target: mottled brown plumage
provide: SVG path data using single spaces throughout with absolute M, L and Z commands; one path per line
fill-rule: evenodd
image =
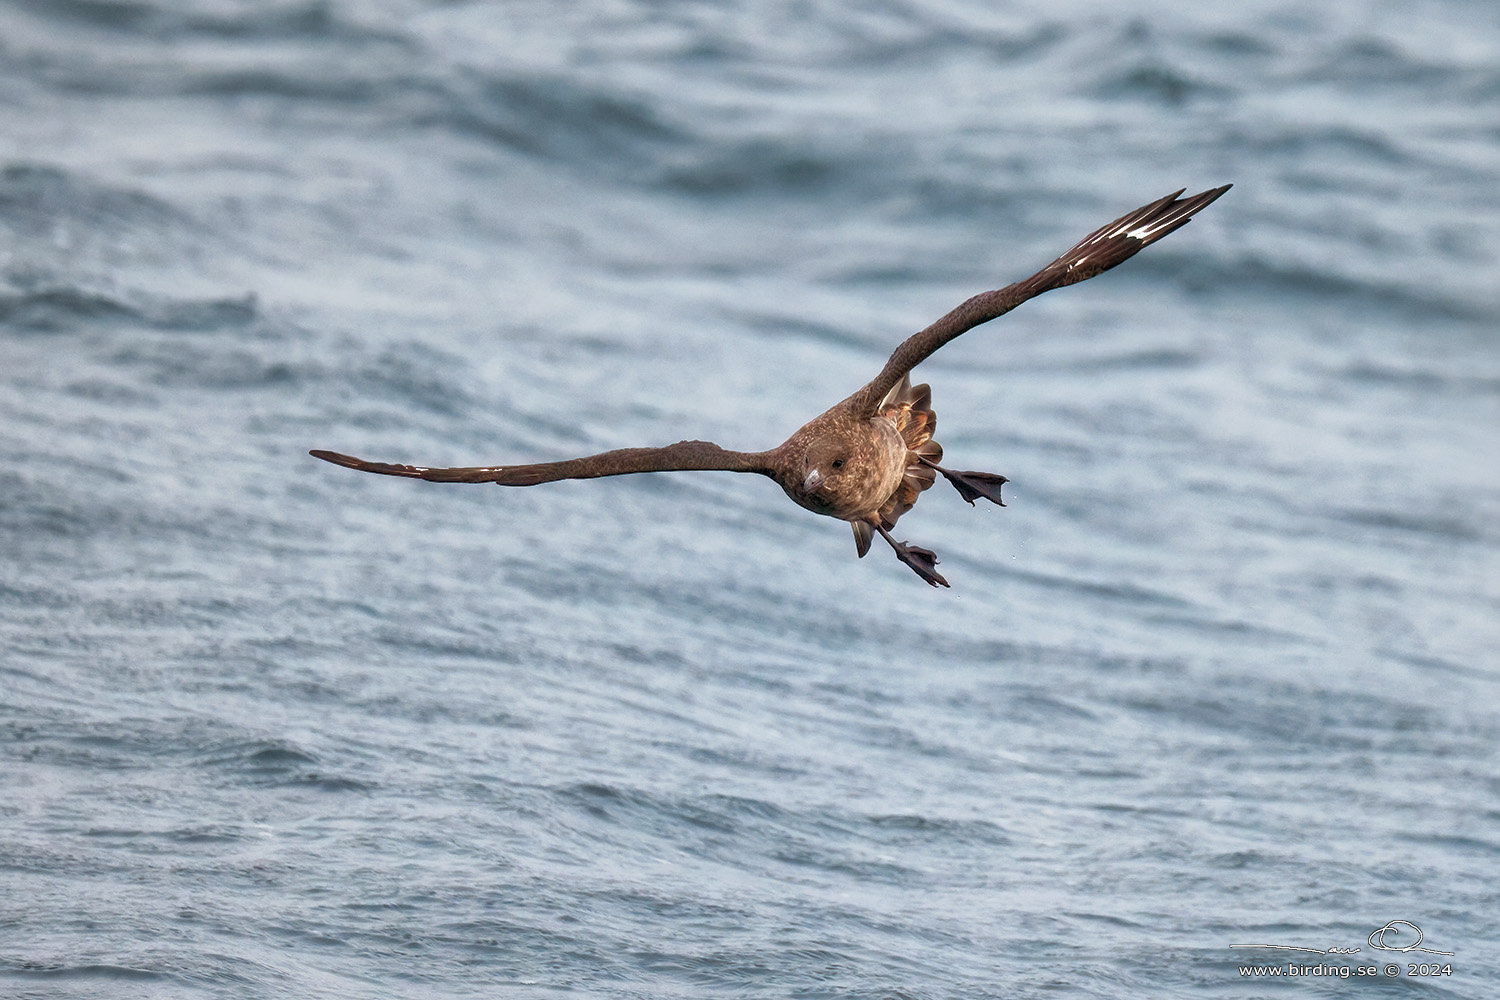
M 933 438 L 936 421 L 928 385 L 911 386 L 909 371 L 946 343 L 1043 292 L 1082 281 L 1111 268 L 1187 223 L 1191 217 L 1229 189 L 1229 184 L 1185 199 L 1180 191 L 1144 206 L 1095 231 L 1029 279 L 975 296 L 899 346 L 875 379 L 798 430 L 776 449 L 750 453 L 727 450 L 707 441 L 685 441 L 664 447 L 623 449 L 566 461 L 526 465 L 455 468 L 433 468 L 371 462 L 327 451 L 313 450 L 314 457 L 360 471 L 432 481 L 527 486 L 554 481 L 662 471 L 713 470 L 755 473 L 773 478 L 794 502 L 813 512 L 845 520 L 852 524 L 859 556 L 864 557 L 876 532 L 889 542 L 899 558 L 932 586 L 949 586 L 937 570 L 933 552 L 895 540 L 889 532 L 941 473 L 971 505 L 984 498 L 1002 506 L 1001 489 L 1007 478 L 995 474 L 953 471 L 939 465 L 944 450 Z

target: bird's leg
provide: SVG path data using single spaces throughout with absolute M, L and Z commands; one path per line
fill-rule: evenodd
M 875 522 L 873 526 L 893 548 L 898 558 L 912 569 L 924 580 L 934 587 L 950 587 L 948 581 L 936 571 L 937 557 L 932 551 L 902 542 L 897 542 L 883 526 Z
M 922 456 L 918 456 L 922 462 L 943 475 L 971 506 L 980 498 L 987 499 L 1000 506 L 1006 506 L 1001 497 L 1001 488 L 1008 480 L 1005 476 L 975 471 L 956 472 L 942 467 Z

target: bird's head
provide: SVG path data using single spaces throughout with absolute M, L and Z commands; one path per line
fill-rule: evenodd
M 848 493 L 847 484 L 856 478 L 858 474 L 848 441 L 840 437 L 831 435 L 813 438 L 808 444 L 792 484 L 797 501 L 813 510 L 827 510 L 838 506 L 840 498 Z

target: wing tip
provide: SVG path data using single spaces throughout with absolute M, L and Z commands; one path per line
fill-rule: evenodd
M 309 450 L 311 456 L 330 463 L 357 471 L 408 478 L 432 478 L 428 474 L 432 471 L 419 467 L 398 464 L 371 462 L 352 456 L 320 449 Z
M 1232 188 L 1232 182 L 1185 198 L 1183 188 L 1130 212 L 1086 237 L 1049 266 L 1049 287 L 1077 282 L 1108 270 L 1184 226 L 1199 212 Z
M 350 456 L 322 449 L 313 449 L 308 452 L 311 456 L 332 464 L 350 468 L 358 468 L 363 464 L 361 460 Z
M 1179 190 L 1168 205 L 1172 212 L 1181 214 L 1180 222 L 1184 224 L 1200 211 L 1219 198 L 1233 187 L 1233 182 L 1215 188 L 1211 188 L 1186 198 L 1180 197 L 1185 189 Z

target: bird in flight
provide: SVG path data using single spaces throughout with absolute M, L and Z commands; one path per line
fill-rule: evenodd
M 705 441 L 683 441 L 663 447 L 626 448 L 570 460 L 536 464 L 440 468 L 373 462 L 324 450 L 311 450 L 313 457 L 359 471 L 446 483 L 492 483 L 508 486 L 531 486 L 554 481 L 664 471 L 717 470 L 766 475 L 777 482 L 793 502 L 813 512 L 851 523 L 859 557 L 866 555 L 875 533 L 886 539 L 899 559 L 931 586 L 950 586 L 937 569 L 938 557 L 930 550 L 895 540 L 890 531 L 940 474 L 972 505 L 981 498 L 1002 506 L 1001 486 L 1009 480 L 999 474 L 952 470 L 939 464 L 944 452 L 933 436 L 936 427 L 929 385 L 910 385 L 909 372 L 935 351 L 972 328 L 1003 315 L 1034 296 L 1099 275 L 1176 230 L 1229 189 L 1226 185 L 1184 198 L 1181 190 L 1137 209 L 1096 230 L 1031 277 L 1006 287 L 974 296 L 898 346 L 877 376 L 856 392 L 804 425 L 782 444 L 765 452 L 736 452 Z

